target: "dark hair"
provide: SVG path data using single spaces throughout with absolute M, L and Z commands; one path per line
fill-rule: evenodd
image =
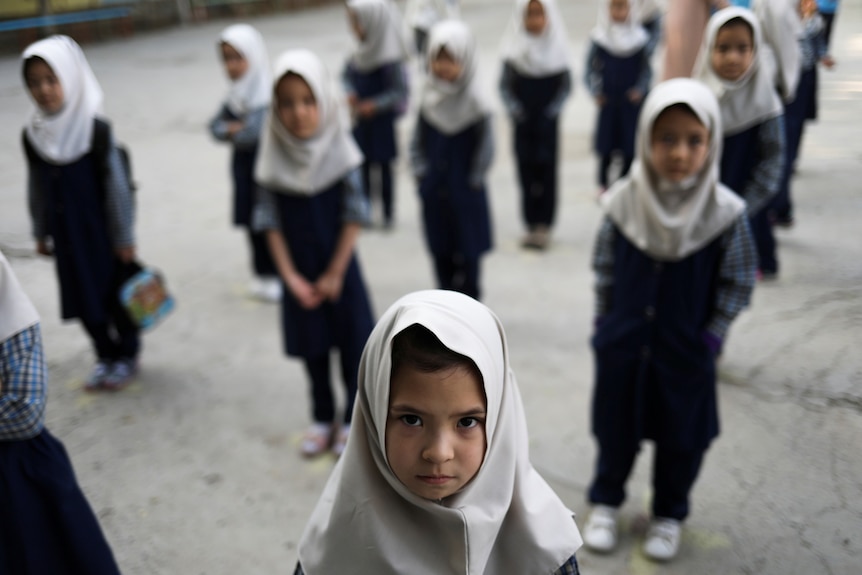
M 26 76 L 30 67 L 31 66 L 36 63 L 43 63 L 50 67 L 51 67 L 42 57 L 38 56 L 31 56 L 24 60 L 22 67 L 22 74 L 26 80 Z
M 754 30 L 751 24 L 745 19 L 741 17 L 737 16 L 730 19 L 719 27 L 719 31 L 724 29 L 736 27 L 743 26 L 748 30 L 753 44 L 754 41 Z
M 667 107 L 662 110 L 656 117 L 654 123 L 658 121 L 659 118 L 669 111 L 678 110 L 686 113 L 698 120 L 701 124 L 703 123 L 701 119 L 691 107 L 687 103 L 678 102 Z
M 451 369 L 462 368 L 470 370 L 481 379 L 481 374 L 473 360 L 448 348 L 427 328 L 419 324 L 413 324 L 397 334 L 392 341 L 392 364 L 391 373 L 395 373 L 401 366 L 408 366 L 425 373 L 432 373 Z

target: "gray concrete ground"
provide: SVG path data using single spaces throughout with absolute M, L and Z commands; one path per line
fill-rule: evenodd
M 106 93 L 106 107 L 120 138 L 131 146 L 139 188 L 139 242 L 142 259 L 163 269 L 179 303 L 175 314 L 146 338 L 142 372 L 130 389 L 114 395 L 89 395 L 81 387 L 93 359 L 82 329 L 59 322 L 56 282 L 51 261 L 33 256 L 24 196 L 25 171 L 18 136 L 29 110 L 16 57 L 0 58 L 0 242 L 42 315 L 51 379 L 48 425 L 66 445 L 125 574 L 289 574 L 303 526 L 332 466 L 333 458 L 304 461 L 296 448 L 309 416 L 306 381 L 300 364 L 281 357 L 276 307 L 247 299 L 248 259 L 244 236 L 229 226 L 228 148 L 212 143 L 204 127 L 227 87 L 213 45 L 224 22 L 214 22 L 85 48 Z M 581 551 L 583 573 L 625 574 L 850 574 L 862 572 L 862 468 L 859 447 L 862 436 L 862 270 L 859 115 L 862 108 L 862 9 L 857 3 L 843 2 L 833 43 L 838 69 L 822 75 L 821 121 L 809 127 L 795 183 L 798 226 L 780 234 L 781 279 L 757 287 L 752 307 L 735 324 L 721 364 L 720 394 L 723 432 L 710 451 L 695 490 L 680 557 L 661 567 L 646 561 L 637 547 L 649 499 L 649 449 L 645 450 L 631 479 L 620 550 L 607 558 Z M 595 456 L 589 425 L 592 361 L 588 345 L 593 303 L 589 257 L 600 212 L 594 201 L 594 161 L 589 146 L 594 109 L 580 82 L 564 118 L 561 205 L 552 250 L 542 255 L 519 249 L 520 224 L 508 125 L 496 97 L 498 39 L 510 12 L 507 0 L 464 0 L 464 18 L 475 27 L 481 46 L 481 69 L 496 106 L 497 156 L 490 178 L 497 247 L 484 266 L 485 300 L 505 321 L 529 419 L 533 462 L 583 520 L 587 509 L 583 498 Z M 414 190 L 403 159 L 398 166 L 397 229 L 363 233 L 359 248 L 376 314 L 405 292 L 432 286 L 431 268 L 420 235 Z M 336 70 L 351 46 L 342 9 L 328 8 L 256 19 L 273 56 L 290 47 L 312 47 Z M 595 19 L 592 3 L 564 2 L 577 74 L 581 75 L 587 33 Z M 413 126 L 409 118 L 400 125 L 403 143 Z

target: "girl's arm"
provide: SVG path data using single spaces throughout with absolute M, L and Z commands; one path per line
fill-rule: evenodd
M 592 266 L 596 276 L 594 287 L 596 292 L 595 319 L 597 323 L 612 309 L 612 291 L 614 283 L 614 225 L 609 218 L 605 217 L 600 226 L 594 248 Z
M 14 335 L 0 344 L 0 441 L 28 439 L 37 435 L 43 429 L 46 398 L 47 369 L 44 359 L 39 323 L 37 323 Z
M 258 232 L 265 232 L 269 249 L 280 276 L 290 292 L 303 309 L 316 309 L 324 299 L 317 293 L 313 286 L 295 267 L 288 244 L 280 229 L 275 202 L 272 192 L 258 187 L 255 206 L 253 214 L 253 229 Z
M 211 134 L 216 140 L 223 141 L 230 141 L 229 124 L 233 121 L 228 111 L 227 107 L 223 105 L 217 114 L 210 122 L 208 127 Z
M 386 65 L 384 72 L 387 89 L 376 96 L 361 103 L 360 106 L 365 105 L 366 109 L 366 115 L 394 110 L 397 105 L 407 97 L 408 88 L 403 67 L 403 62 L 399 61 Z M 361 106 L 358 111 L 362 114 L 363 110 Z M 369 102 L 370 106 L 364 103 Z
M 642 58 L 640 74 L 637 82 L 633 89 L 635 90 L 641 99 L 648 93 L 652 80 L 652 66 L 651 66 L 649 53 L 644 49 L 642 52 Z
M 757 135 L 759 160 L 744 187 L 741 194 L 746 200 L 749 214 L 757 214 L 761 209 L 765 209 L 772 197 L 778 193 L 781 177 L 785 163 L 785 137 L 783 117 L 779 116 L 765 121 L 759 126 Z
M 108 143 L 107 172 L 104 176 L 104 188 L 106 192 L 106 209 L 108 220 L 108 224 L 115 252 L 121 261 L 128 263 L 135 259 L 135 246 L 134 229 L 135 207 L 129 182 L 125 176 L 125 169 L 114 141 L 112 132 L 109 132 Z
M 42 255 L 50 255 L 52 253 L 47 241 L 48 236 L 47 231 L 48 227 L 44 202 L 44 196 L 41 188 L 38 184 L 36 175 L 33 172 L 33 168 L 28 166 L 27 194 L 28 200 L 28 206 L 31 218 L 33 236 L 36 240 L 37 244 L 37 252 Z
M 479 134 L 476 149 L 468 178 L 470 187 L 476 189 L 481 188 L 484 183 L 485 177 L 493 161 L 494 151 L 494 146 L 492 122 L 490 115 L 487 115 L 480 121 L 478 126 Z
M 408 149 L 411 172 L 416 179 L 420 179 L 424 177 L 428 167 L 428 163 L 423 144 L 422 126 L 423 122 L 421 114 L 417 117 L 416 126 L 410 141 L 409 150 Z
M 665 40 L 665 57 L 663 71 L 664 79 L 690 76 L 703 39 L 703 35 L 710 15 L 710 6 L 718 2 L 707 0 L 671 0 L 665 20 L 664 32 Z
M 523 107 L 514 95 L 514 86 L 516 79 L 516 73 L 514 69 L 508 62 L 504 62 L 499 84 L 500 95 L 505 108 L 510 116 L 515 122 L 521 122 L 524 118 L 524 112 Z
M 362 225 L 369 223 L 370 207 L 364 192 L 362 179 L 360 171 L 356 168 L 347 174 L 343 182 L 342 203 L 342 228 L 335 250 L 326 270 L 314 284 L 316 289 L 322 297 L 330 301 L 336 301 L 340 298 L 345 274 L 353 256 L 356 242 Z
M 265 106 L 260 108 L 250 111 L 239 124 L 238 128 L 229 139 L 238 147 L 249 148 L 254 146 L 258 143 L 263 125 L 269 108 Z
M 572 87 L 571 73 L 567 69 L 562 76 L 559 89 L 545 111 L 546 118 L 556 118 L 561 112 L 566 100 L 571 93 Z
M 597 46 L 594 42 L 590 42 L 588 54 L 586 62 L 584 77 L 584 81 L 590 93 L 595 99 L 600 100 L 603 96 L 602 67 L 602 63 Z
M 716 291 L 716 301 L 713 313 L 706 326 L 704 338 L 719 353 L 731 322 L 749 303 L 754 286 L 757 263 L 756 250 L 749 226 L 748 217 L 744 215 L 739 217 L 733 226 L 722 235 L 721 242 L 723 253 L 718 272 Z

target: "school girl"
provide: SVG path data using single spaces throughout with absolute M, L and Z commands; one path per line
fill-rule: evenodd
M 263 130 L 254 179 L 261 186 L 255 228 L 266 230 L 269 246 L 285 288 L 282 303 L 282 330 L 286 355 L 303 358 L 311 384 L 313 423 L 302 440 L 301 451 L 306 457 L 321 454 L 331 447 L 337 455 L 342 451 L 350 428 L 359 359 L 366 339 L 373 326 L 372 313 L 354 248 L 361 225 L 368 220 L 368 203 L 363 191 L 360 170 L 362 156 L 351 135 L 345 104 L 338 100 L 329 75 L 318 57 L 305 49 L 285 52 L 275 64 L 273 99 Z M 330 349 L 339 349 L 341 372 L 347 400 L 340 429 L 335 424 L 336 413 L 330 374 Z
M 247 24 L 237 24 L 225 28 L 219 37 L 218 48 L 231 85 L 222 107 L 209 124 L 210 133 L 219 141 L 233 144 L 231 167 L 234 188 L 232 217 L 233 225 L 246 228 L 249 241 L 254 277 L 250 287 L 250 295 L 268 301 L 279 301 L 281 297 L 281 285 L 267 245 L 265 234 L 253 230 L 251 221 L 255 190 L 253 174 L 261 128 L 271 97 L 271 83 L 268 57 L 262 36 L 255 28 Z
M 549 239 L 549 233 L 554 221 L 557 200 L 558 152 L 558 129 L 560 113 L 571 90 L 571 76 L 568 56 L 569 48 L 563 21 L 555 0 L 516 0 L 508 32 L 502 43 L 503 69 L 500 84 L 501 97 L 514 125 L 513 137 L 521 195 L 521 211 L 528 233 L 522 242 L 524 248 L 546 249 Z
M 677 555 L 682 523 L 689 513 L 689 495 L 708 447 L 719 431 L 716 392 L 716 359 L 732 319 L 748 304 L 754 281 L 755 257 L 743 201 L 718 181 L 718 164 L 722 151 L 721 115 L 715 98 L 708 88 L 696 80 L 679 78 L 658 84 L 647 98 L 639 120 L 637 157 L 630 176 L 619 181 L 600 199 L 605 216 L 596 241 L 593 264 L 596 275 L 596 326 L 592 341 L 596 365 L 591 427 L 598 443 L 598 459 L 588 498 L 593 507 L 584 531 L 586 546 L 601 552 L 613 551 L 618 541 L 618 510 L 625 498 L 625 487 L 642 439 L 654 440 L 652 518 L 643 549 L 648 558 L 667 561 Z
M 593 148 L 600 157 L 598 175 L 600 193 L 607 189 L 609 182 L 609 171 L 615 152 L 622 158 L 621 176 L 627 175 L 634 157 L 635 128 L 641 103 L 650 86 L 652 72 L 646 48 L 650 37 L 637 20 L 631 8 L 630 0 L 601 0 L 597 24 L 592 31 L 586 67 L 586 83 L 599 108 Z
M 85 389 L 118 389 L 129 383 L 137 368 L 140 348 L 139 330 L 122 308 L 118 296 L 119 284 L 135 270 L 134 204 L 119 154 L 114 145 L 110 125 L 101 115 L 103 93 L 80 47 L 68 36 L 53 36 L 30 45 L 23 53 L 23 76 L 26 87 L 36 106 L 23 134 L 23 143 L 28 161 L 28 200 L 37 250 L 41 255 L 54 256 L 60 289 L 62 319 L 79 319 L 91 339 L 98 360 L 85 382 Z M 101 137 L 105 149 L 96 149 L 95 142 Z
M 784 166 L 785 140 L 782 103 L 775 89 L 768 59 L 764 58 L 759 24 L 754 14 L 747 9 L 732 7 L 716 12 L 710 19 L 696 66 L 695 76 L 703 80 L 719 99 L 724 133 L 723 153 L 720 166 L 721 181 L 745 199 L 758 254 L 759 275 L 764 279 L 772 279 L 779 273 L 775 241 L 767 207 L 778 191 Z
M 449 291 L 428 290 L 410 294 L 395 302 L 378 322 L 363 352 L 355 423 L 344 454 L 331 475 L 301 539 L 296 574 L 318 575 L 339 573 L 437 575 L 444 573 L 495 574 L 578 574 L 575 552 L 582 544 L 572 513 L 531 465 L 528 452 L 529 441 L 522 402 L 509 358 L 504 328 L 490 309 L 465 295 Z
M 347 5 L 351 27 L 359 43 L 358 47 L 345 66 L 342 77 L 354 120 L 353 134 L 364 156 L 362 171 L 366 193 L 372 198 L 372 187 L 379 189 L 382 205 L 384 229 L 391 228 L 393 221 L 393 188 L 392 163 L 397 155 L 395 125 L 397 108 L 405 101 L 408 88 L 405 81 L 404 67 L 408 56 L 407 48 L 402 38 L 401 21 L 397 6 L 389 0 L 348 0 Z
M 792 227 L 794 220 L 791 193 L 791 181 L 796 164 L 806 121 L 817 119 L 818 63 L 822 63 L 827 68 L 834 66 L 834 61 L 829 54 L 825 40 L 823 21 L 818 13 L 816 0 L 801 0 L 799 4 L 802 21 L 803 34 L 799 40 L 802 55 L 801 66 L 801 73 L 795 97 L 784 108 L 784 122 L 786 139 L 784 168 L 778 192 L 769 207 L 771 220 L 775 226 Z
M 43 351 L 38 313 L 20 285 L 4 255 L 0 251 L 0 510 L 0 573 L 12 575 L 119 575 L 119 570 L 95 516 L 76 480 L 71 463 L 61 442 L 52 436 L 44 426 L 48 373 Z
M 430 34 L 428 50 L 429 74 L 422 88 L 419 117 L 411 142 L 411 169 L 418 182 L 426 243 L 432 256 L 438 288 L 459 291 L 479 300 L 481 294 L 480 275 L 480 257 L 492 248 L 490 209 L 486 193 L 485 177 L 493 158 L 493 139 L 489 107 L 477 80 L 475 40 L 467 25 L 459 21 L 449 20 L 435 25 Z

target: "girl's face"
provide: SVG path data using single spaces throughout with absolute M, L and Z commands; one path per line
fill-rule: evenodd
M 524 17 L 525 18 L 524 23 L 526 31 L 530 34 L 538 36 L 544 31 L 546 24 L 546 16 L 543 4 L 538 0 L 531 0 L 527 6 Z
M 801 0 L 799 4 L 799 11 L 803 17 L 809 17 L 816 13 L 818 9 L 817 0 Z
M 30 93 L 40 109 L 45 113 L 49 115 L 55 114 L 62 109 L 64 101 L 64 92 L 61 83 L 51 67 L 43 59 L 35 58 L 25 64 L 25 83 Z
M 681 106 L 673 106 L 663 111 L 654 122 L 651 135 L 650 152 L 651 162 L 655 171 L 661 178 L 674 183 L 678 183 L 700 172 L 708 156 L 710 137 L 709 131 L 689 109 Z
M 276 86 L 275 94 L 277 114 L 279 120 L 291 135 L 300 139 L 306 139 L 312 137 L 316 132 L 320 123 L 319 111 L 315 96 L 307 82 L 301 77 L 295 74 L 287 74 L 281 78 Z
M 460 76 L 463 69 L 462 65 L 444 48 L 440 50 L 438 54 L 432 59 L 431 66 L 431 70 L 434 75 L 440 79 L 447 82 L 455 82 Z
M 627 0 L 611 0 L 609 9 L 612 22 L 617 23 L 625 23 L 628 18 L 630 10 L 629 1 Z
M 728 81 L 736 81 L 748 70 L 752 63 L 754 55 L 753 34 L 747 23 L 741 22 L 723 26 L 718 31 L 711 54 L 711 65 L 716 74 L 721 78 Z
M 222 56 L 225 68 L 229 77 L 233 81 L 237 81 L 248 71 L 248 61 L 234 47 L 227 43 L 221 43 Z
M 414 494 L 427 500 L 441 500 L 462 490 L 477 474 L 482 464 L 486 448 L 485 422 L 486 418 L 486 402 L 481 378 L 472 370 L 465 367 L 457 367 L 437 372 L 424 372 L 403 364 L 392 376 L 385 436 L 386 455 L 393 473 Z
M 348 15 L 350 27 L 354 34 L 357 39 L 362 43 L 365 39 L 365 32 L 362 27 L 360 23 L 358 15 L 354 12 L 348 9 Z

